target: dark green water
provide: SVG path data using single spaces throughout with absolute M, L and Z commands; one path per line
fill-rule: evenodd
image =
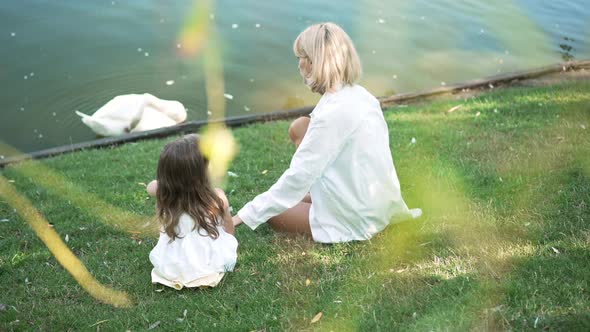
M 527 69 L 571 59 L 590 59 L 590 4 L 588 0 L 396 1 L 225 1 L 216 1 L 210 20 L 219 31 L 224 70 L 225 92 L 234 95 L 234 100 L 226 100 L 227 115 L 231 117 L 249 112 L 259 113 L 311 104 L 318 99 L 302 84 L 291 48 L 292 40 L 309 24 L 321 21 L 333 21 L 343 26 L 356 43 L 364 68 L 363 84 L 376 95 L 410 91 L 516 70 Z M 76 1 L 2 0 L 0 6 L 0 140 L 25 152 L 94 139 L 94 133 L 83 125 L 73 111 L 78 110 L 90 114 L 116 95 L 149 92 L 161 98 L 180 100 L 188 109 L 189 120 L 208 118 L 201 57 L 181 57 L 178 51 L 179 35 L 195 2 L 186 0 L 170 1 Z M 165 84 L 173 79 L 174 85 Z

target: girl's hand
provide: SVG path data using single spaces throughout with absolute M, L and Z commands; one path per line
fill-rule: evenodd
M 232 219 L 234 227 L 235 227 L 243 223 L 243 222 L 239 216 L 237 215 L 236 215 L 232 217 Z

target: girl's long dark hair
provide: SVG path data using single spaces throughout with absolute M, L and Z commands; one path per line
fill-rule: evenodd
M 161 153 L 157 170 L 157 216 L 161 223 L 165 232 L 173 242 L 179 235 L 176 230 L 180 218 L 183 213 L 187 213 L 195 222 L 194 228 L 204 229 L 211 238 L 216 239 L 219 235 L 217 227 L 220 223 L 224 214 L 224 204 L 210 184 L 207 168 L 208 160 L 200 153 L 198 135 L 192 134 L 183 137 L 166 145 Z

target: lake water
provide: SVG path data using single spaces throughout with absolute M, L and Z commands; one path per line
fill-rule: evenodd
M 586 0 L 427 0 L 291 1 L 222 0 L 215 2 L 206 18 L 217 29 L 224 72 L 225 92 L 234 96 L 233 100 L 226 100 L 227 116 L 260 113 L 312 104 L 318 100 L 302 83 L 291 46 L 298 33 L 311 23 L 329 20 L 338 23 L 348 32 L 356 45 L 363 63 L 364 74 L 361 83 L 377 96 L 423 89 L 509 71 L 527 69 L 571 59 L 590 59 L 590 2 Z M 96 135 L 81 122 L 74 110 L 91 114 L 115 95 L 148 92 L 161 98 L 179 100 L 187 107 L 189 121 L 208 118 L 202 55 L 183 56 L 179 37 L 195 5 L 194 1 L 119 0 L 115 1 L 86 0 L 82 1 L 1 0 L 0 8 L 0 141 L 26 152 L 94 139 Z

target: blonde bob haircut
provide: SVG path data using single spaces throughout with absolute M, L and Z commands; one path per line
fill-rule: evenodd
M 356 50 L 350 38 L 342 28 L 332 22 L 313 24 L 301 32 L 294 42 L 293 47 L 294 54 L 305 61 L 310 69 L 305 78 L 306 83 L 310 88 L 314 92 L 322 94 L 326 92 L 334 92 L 344 85 L 352 85 L 361 77 L 361 64 Z

